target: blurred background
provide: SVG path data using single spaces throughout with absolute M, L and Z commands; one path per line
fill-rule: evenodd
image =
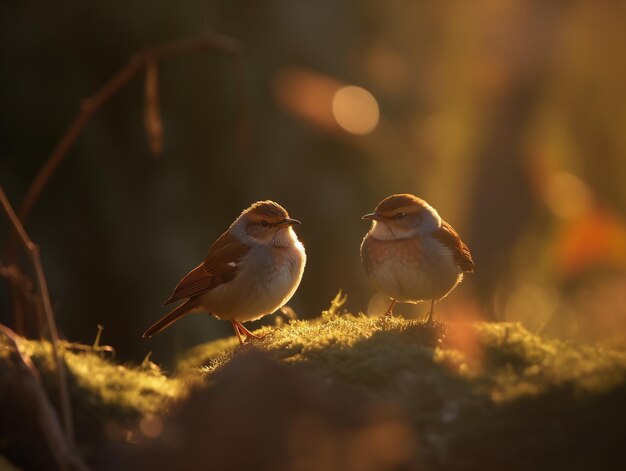
M 220 52 L 165 59 L 159 65 L 159 98 L 164 130 L 162 156 L 153 158 L 144 126 L 144 77 L 141 73 L 94 116 L 45 190 L 26 226 L 32 238 L 40 245 L 60 331 L 70 341 L 92 342 L 99 323 L 105 327 L 102 342 L 116 347 L 119 359 L 140 360 L 151 350 L 154 362 L 165 363 L 187 347 L 232 333 L 229 325 L 206 316 L 191 315 L 154 339 L 142 340 L 141 333 L 167 310 L 160 305 L 183 275 L 203 260 L 209 246 L 244 208 L 259 199 L 276 199 L 304 224 L 297 229 L 310 257 L 303 281 L 290 305 L 301 318 L 317 317 L 340 288 L 349 295 L 347 309 L 377 315 L 386 309 L 387 300 L 374 292 L 363 273 L 358 247 L 369 226 L 359 218 L 390 193 L 409 192 L 425 198 L 456 228 L 472 250 L 477 269 L 436 310 L 441 316 L 517 321 L 542 334 L 626 347 L 626 90 L 626 3 L 602 1 L 367 1 L 363 0 L 187 1 L 184 5 L 158 0 L 99 4 L 72 0 L 63 3 L 3 2 L 0 8 L 0 183 L 17 208 L 31 181 L 77 113 L 82 99 L 93 94 L 138 50 L 174 40 L 218 31 L 241 42 L 243 66 L 245 134 L 238 133 L 239 100 L 232 60 Z M 0 322 L 12 324 L 9 290 L 0 284 Z M 424 316 L 427 306 L 402 306 L 396 311 L 407 316 Z M 9 233 L 5 220 L 0 226 L 3 244 Z

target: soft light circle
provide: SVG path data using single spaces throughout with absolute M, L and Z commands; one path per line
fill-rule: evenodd
M 345 86 L 337 90 L 333 97 L 332 104 L 332 109 L 333 115 L 340 127 L 350 133 L 358 135 L 363 135 L 372 132 L 377 126 L 379 119 L 379 106 L 374 96 L 368 91 L 361 87 L 349 85 L 351 86 Z

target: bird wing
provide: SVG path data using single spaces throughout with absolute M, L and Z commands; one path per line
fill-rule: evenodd
M 214 243 L 210 248 L 204 262 L 188 273 L 177 285 L 171 297 L 166 300 L 164 304 L 168 304 L 181 299 L 198 296 L 207 292 L 224 283 L 231 281 L 239 271 L 239 263 L 242 257 L 250 250 L 250 246 L 243 243 L 226 231 Z
M 434 231 L 433 236 L 441 243 L 450 250 L 454 258 L 455 263 L 465 272 L 474 272 L 474 263 L 469 249 L 452 226 L 445 221 L 443 219 L 439 228 Z

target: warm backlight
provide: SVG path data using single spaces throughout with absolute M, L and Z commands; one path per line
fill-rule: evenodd
M 363 88 L 356 86 L 344 86 L 335 92 L 332 102 L 332 109 L 333 115 L 338 124 L 345 130 L 350 133 L 360 135 L 369 133 L 375 129 L 379 120 L 379 109 L 377 101 L 372 94 Z

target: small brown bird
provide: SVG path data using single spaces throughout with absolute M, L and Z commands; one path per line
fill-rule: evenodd
M 411 194 L 396 194 L 385 198 L 376 208 L 374 213 L 363 215 L 363 219 L 372 220 L 371 228 L 364 238 L 361 247 L 361 256 L 367 274 L 377 289 L 393 300 L 385 315 L 391 315 L 393 307 L 397 301 L 410 303 L 431 300 L 427 323 L 431 325 L 435 302 L 445 297 L 463 278 L 463 272 L 474 272 L 474 265 L 469 249 L 452 227 L 440 217 L 436 210 L 423 200 Z
M 170 298 L 166 300 L 165 305 L 185 298 L 184 302 L 160 319 L 143 334 L 144 338 L 153 336 L 168 327 L 185 314 L 196 311 L 206 311 L 217 318 L 230 321 L 239 341 L 243 343 L 242 337 L 260 338 L 243 326 L 242 322 L 258 319 L 277 310 L 289 301 L 299 286 L 306 262 L 305 251 L 292 226 L 301 223 L 291 218 L 283 207 L 273 201 L 260 201 L 244 210 L 241 214 L 210 248 L 204 262 L 195 268 L 179 282 Z

